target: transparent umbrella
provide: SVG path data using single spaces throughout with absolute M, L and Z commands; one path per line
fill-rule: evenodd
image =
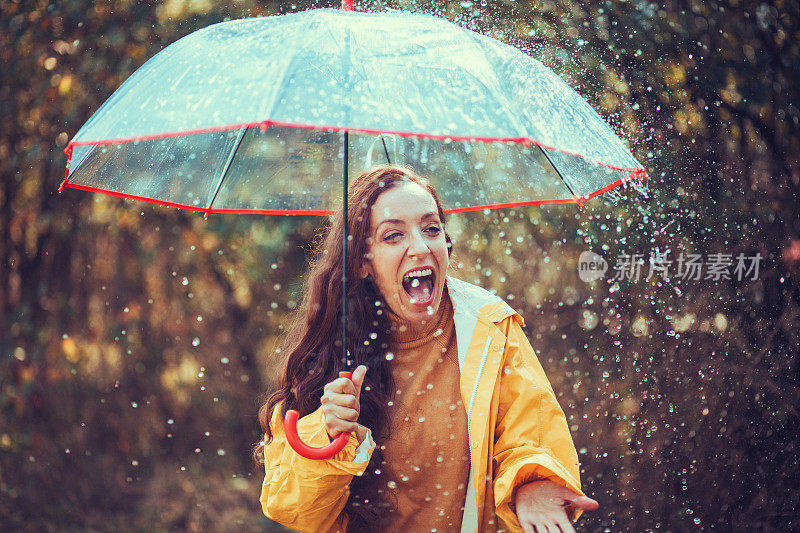
M 583 98 L 541 63 L 513 47 L 432 16 L 399 12 L 365 13 L 346 10 L 319 9 L 286 15 L 230 21 L 203 28 L 167 47 L 139 68 L 101 107 L 67 145 L 67 174 L 61 186 L 98 192 L 206 213 L 332 214 L 338 205 L 346 205 L 349 167 L 366 167 L 376 163 L 402 164 L 431 179 L 449 213 L 491 208 L 552 203 L 581 203 L 626 182 L 648 176 L 626 146 Z M 342 302 L 343 340 L 346 348 L 346 301 Z

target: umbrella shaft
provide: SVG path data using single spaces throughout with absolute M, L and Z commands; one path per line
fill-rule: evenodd
M 348 313 L 347 296 L 347 254 L 348 232 L 348 181 L 349 145 L 348 132 L 344 131 L 343 177 L 343 201 L 342 205 L 343 217 L 343 255 L 342 288 L 343 292 L 342 299 L 342 331 L 343 353 L 343 360 L 345 368 L 349 368 L 349 364 L 347 346 L 347 317 Z

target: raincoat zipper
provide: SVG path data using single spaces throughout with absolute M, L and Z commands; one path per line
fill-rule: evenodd
M 470 436 L 470 431 L 471 414 L 478 388 L 479 383 L 483 369 L 484 368 L 490 346 L 493 339 L 491 336 L 487 336 L 487 339 L 483 351 L 481 359 L 471 395 L 468 408 L 468 436 Z
M 470 460 L 470 474 L 474 492 L 471 496 L 468 492 L 468 497 L 472 496 L 473 498 L 477 498 L 477 484 L 474 479 L 475 475 L 473 465 L 472 445 L 473 443 L 471 435 L 471 419 L 472 411 L 477 393 L 480 380 L 485 363 L 488 356 L 488 352 L 493 338 L 489 335 L 486 340 L 469 402 L 467 412 L 468 423 L 467 427 L 468 435 L 468 445 Z M 462 532 L 464 524 L 462 522 Z M 477 500 L 474 504 L 477 505 Z

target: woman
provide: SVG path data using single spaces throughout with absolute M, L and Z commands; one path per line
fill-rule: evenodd
M 281 385 L 259 412 L 266 436 L 263 451 L 266 472 L 260 501 L 267 517 L 301 531 L 519 531 L 549 533 L 572 531 L 570 519 L 598 504 L 581 493 L 577 457 L 562 410 L 521 327 L 524 319 L 499 298 L 474 285 L 447 276 L 451 245 L 437 193 L 426 181 L 401 168 L 379 166 L 361 174 L 350 186 L 348 209 L 348 349 L 354 369 L 352 380 L 336 377 L 344 368 L 340 327 L 343 220 L 341 211 L 333 220 L 309 275 L 303 302 L 286 343 L 287 364 Z M 311 446 L 324 446 L 340 432 L 351 433 L 347 446 L 331 460 L 308 460 L 296 454 L 286 442 L 281 421 L 289 408 L 299 410 L 298 434 Z

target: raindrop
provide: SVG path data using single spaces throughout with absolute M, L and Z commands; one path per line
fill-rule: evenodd
M 183 277 L 182 282 L 181 282 L 183 286 L 189 285 L 188 284 L 189 282 L 187 278 L 185 277 Z
M 394 359 L 394 355 L 392 352 L 388 352 L 385 357 L 387 361 L 390 361 Z
M 199 337 L 195 337 L 192 341 L 192 345 L 195 347 L 196 347 L 200 344 L 200 340 Z

